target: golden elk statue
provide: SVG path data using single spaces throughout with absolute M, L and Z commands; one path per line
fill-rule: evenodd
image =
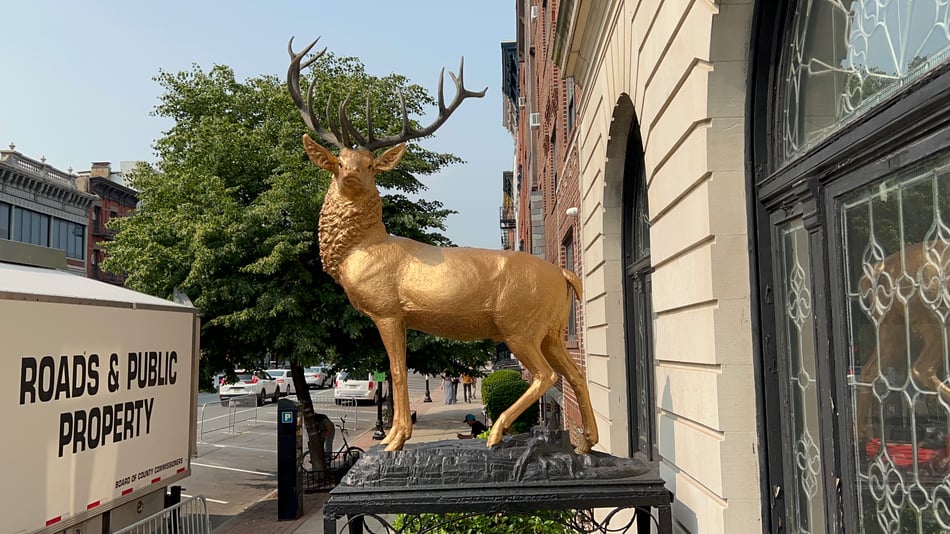
M 452 339 L 504 341 L 534 377 L 529 389 L 495 421 L 487 443 L 491 447 L 501 442 L 503 434 L 526 408 L 537 402 L 561 373 L 574 390 L 582 414 L 583 432 L 575 441 L 576 452 L 586 454 L 599 439 L 584 374 L 567 352 L 563 341 L 572 297 L 581 295 L 581 282 L 575 274 L 526 253 L 470 248 L 441 248 L 388 234 L 382 220 L 382 202 L 374 179 L 377 172 L 393 170 L 405 152 L 407 141 L 433 134 L 467 97 L 482 97 L 486 91 L 474 92 L 464 89 L 462 62 L 457 76 L 449 73 L 457 88 L 454 100 L 446 107 L 440 78 L 438 96 L 439 116 L 430 126 L 420 129 L 411 127 L 403 100 L 401 134 L 376 138 L 367 104 L 367 132 L 364 138 L 346 117 L 346 100 L 339 106 L 337 124 L 331 120 L 328 101 L 326 121 L 329 131 L 323 128 L 313 109 L 314 81 L 305 95 L 301 94 L 299 74 L 322 55 L 326 49 L 303 61 L 317 41 L 295 54 L 292 38 L 287 48 L 291 57 L 287 85 L 306 125 L 316 136 L 339 149 L 337 156 L 304 133 L 303 144 L 311 162 L 333 175 L 320 215 L 318 232 L 322 267 L 344 289 L 352 305 L 375 323 L 388 354 L 393 385 L 394 414 L 391 430 L 383 441 L 387 451 L 400 450 L 413 433 L 407 383 L 406 328 Z M 390 147 L 377 157 L 373 151 Z

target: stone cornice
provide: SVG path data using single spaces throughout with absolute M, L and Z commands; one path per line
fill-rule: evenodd
M 43 162 L 33 160 L 13 150 L 0 150 L 0 184 L 8 184 L 46 198 L 50 198 L 68 205 L 87 211 L 96 199 L 95 195 L 79 190 L 76 186 L 74 176 L 63 172 Z
M 126 206 L 134 208 L 138 201 L 137 191 L 106 178 L 98 177 L 89 177 L 89 188 L 91 192 L 102 198 L 114 201 Z

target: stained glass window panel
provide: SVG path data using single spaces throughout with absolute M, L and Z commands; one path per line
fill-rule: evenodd
M 785 431 L 791 445 L 786 464 L 786 500 L 790 506 L 788 532 L 803 534 L 825 533 L 824 499 L 822 457 L 819 449 L 820 435 L 817 369 L 816 362 L 808 233 L 799 219 L 779 227 L 781 266 L 780 278 L 782 286 L 780 293 L 779 307 L 782 342 L 779 347 L 779 363 L 782 367 L 786 400 L 784 417 Z
M 861 533 L 901 532 L 922 533 L 950 531 L 950 464 L 948 437 L 950 433 L 950 383 L 948 379 L 948 325 L 950 321 L 950 168 L 950 156 L 945 155 L 852 192 L 841 205 L 844 285 L 846 289 L 849 366 L 846 379 L 853 417 L 851 432 Z

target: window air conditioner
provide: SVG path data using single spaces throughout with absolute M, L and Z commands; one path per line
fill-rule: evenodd
M 531 113 L 529 116 L 529 126 L 532 128 L 538 128 L 541 124 L 541 120 L 540 113 Z
M 518 106 L 522 108 L 525 107 L 526 103 L 526 97 L 523 96 L 519 96 L 518 99 Z

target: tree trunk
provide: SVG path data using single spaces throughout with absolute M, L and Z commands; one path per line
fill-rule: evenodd
M 297 397 L 301 405 L 304 423 L 307 433 L 307 440 L 310 453 L 311 467 L 313 471 L 327 473 L 326 457 L 324 453 L 324 440 L 317 419 L 309 389 L 304 374 L 304 369 L 296 362 L 291 362 L 292 377 Z

